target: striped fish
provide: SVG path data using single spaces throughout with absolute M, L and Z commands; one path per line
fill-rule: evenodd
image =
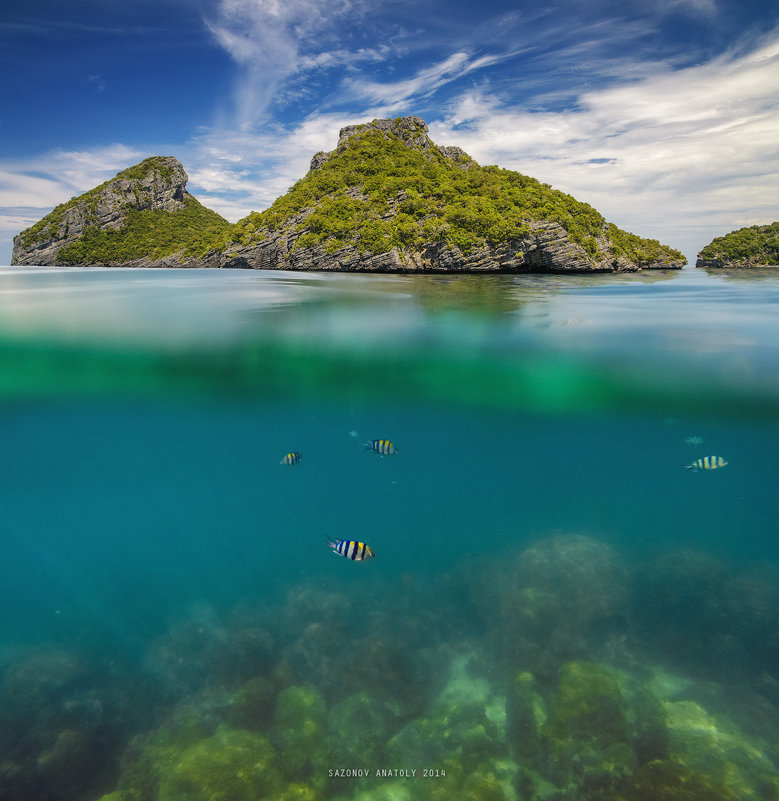
M 380 455 L 393 455 L 398 453 L 398 452 L 395 446 L 391 441 L 384 439 L 375 439 L 365 443 L 365 450 L 372 450 Z
M 364 543 L 352 540 L 344 540 L 336 539 L 333 541 L 328 541 L 328 545 L 334 553 L 355 561 L 361 561 L 370 559 L 375 557 L 375 553 L 371 547 Z
M 288 452 L 283 458 L 279 464 L 286 465 L 295 465 L 300 461 L 301 457 L 301 452 Z
M 695 435 L 697 436 L 690 436 L 685 439 L 685 443 L 689 445 L 696 446 L 702 444 L 704 440 L 702 437 Z
M 705 456 L 696 460 L 690 464 L 685 466 L 687 470 L 692 470 L 696 472 L 700 470 L 714 470 L 725 466 L 729 463 L 722 457 L 718 456 Z

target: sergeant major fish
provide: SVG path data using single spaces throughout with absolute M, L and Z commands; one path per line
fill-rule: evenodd
M 372 450 L 380 455 L 393 455 L 399 453 L 393 442 L 385 439 L 375 439 L 365 443 L 364 446 L 365 450 Z
M 696 460 L 690 464 L 685 466 L 687 470 L 691 470 L 695 472 L 702 470 L 714 470 L 725 466 L 729 463 L 722 457 L 718 456 L 705 456 Z
M 283 458 L 279 464 L 286 465 L 295 465 L 300 461 L 301 457 L 301 452 L 288 452 Z
M 355 561 L 364 561 L 375 557 L 375 553 L 371 547 L 364 543 L 352 540 L 346 540 L 336 539 L 333 541 L 328 541 L 327 543 L 334 553 Z

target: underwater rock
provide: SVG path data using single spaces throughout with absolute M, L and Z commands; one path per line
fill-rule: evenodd
M 505 698 L 497 694 L 488 681 L 469 673 L 469 657 L 461 655 L 454 658 L 450 664 L 447 684 L 432 703 L 429 710 L 402 728 L 387 744 L 387 753 L 391 759 L 425 765 L 440 765 L 447 760 L 456 762 L 467 774 L 493 759 L 507 756 L 505 720 Z
M 208 655 L 213 666 L 212 680 L 216 680 L 224 687 L 235 687 L 260 674 L 268 674 L 276 662 L 276 648 L 273 638 L 266 630 L 255 626 L 242 628 L 236 630 L 228 629 L 224 638 L 214 650 L 213 654 Z
M 360 692 L 349 696 L 330 709 L 327 718 L 327 735 L 331 750 L 342 760 L 350 764 L 364 764 L 380 764 L 383 747 L 398 727 L 398 718 L 389 708 L 375 697 L 365 692 Z
M 398 717 L 409 718 L 419 713 L 431 696 L 435 680 L 433 665 L 435 649 L 428 632 L 435 627 L 435 618 L 430 615 L 427 630 L 420 626 L 416 610 L 411 609 L 405 615 L 405 601 L 390 614 L 384 607 L 355 619 L 343 613 L 352 603 L 345 595 L 338 593 L 327 594 L 304 587 L 289 592 L 283 611 L 283 625 L 287 638 L 294 637 L 293 642 L 282 649 L 282 657 L 289 664 L 298 683 L 316 687 L 329 702 L 337 703 L 353 693 L 363 691 L 375 696 Z
M 411 648 L 397 636 L 390 638 L 372 636 L 355 644 L 354 651 L 345 663 L 350 676 L 352 689 L 362 689 L 375 695 L 392 710 L 398 718 L 408 718 L 419 714 L 428 702 L 433 688 L 434 672 L 424 659 L 423 652 Z
M 506 705 L 507 738 L 513 754 L 520 759 L 532 759 L 537 755 L 541 743 L 540 732 L 546 721 L 547 713 L 543 700 L 536 690 L 534 677 L 531 673 L 524 671 L 517 674 L 510 684 Z
M 711 781 L 708 777 L 697 774 L 684 765 L 671 760 L 655 760 L 641 767 L 634 779 L 632 786 L 624 794 L 625 801 L 699 801 L 736 801 L 735 797 L 726 789 Z
M 554 680 L 560 664 L 568 660 L 597 658 L 604 648 L 612 647 L 610 638 L 621 637 L 624 627 L 622 618 L 629 598 L 628 572 L 614 549 L 607 544 L 582 535 L 565 535 L 542 540 L 497 569 L 493 566 L 485 575 L 476 595 L 480 600 L 495 648 L 513 674 L 518 669 L 528 669 L 539 679 Z
M 165 726 L 147 735 L 137 738 L 125 755 L 117 792 L 121 801 L 245 801 L 275 800 L 284 784 L 275 751 L 267 738 L 257 733 L 220 727 L 212 736 L 202 738 L 195 729 L 188 732 L 181 730 L 173 732 Z
M 714 717 L 698 704 L 690 701 L 664 702 L 668 725 L 670 758 L 697 775 L 707 778 L 709 783 L 723 793 L 723 797 L 741 801 L 761 800 L 774 801 L 779 798 L 779 767 L 767 756 L 764 744 L 754 738 L 747 737 L 735 724 L 723 717 Z
M 288 644 L 283 650 L 283 655 L 301 681 L 323 687 L 338 684 L 338 672 L 342 670 L 343 644 L 352 641 L 347 627 L 348 617 L 343 614 L 350 604 L 350 598 L 340 593 L 329 593 L 307 586 L 298 586 L 288 592 L 280 616 L 281 629 L 285 632 L 285 640 Z
M 561 788 L 574 783 L 577 787 L 599 786 L 614 789 L 634 772 L 635 761 L 627 719 L 626 704 L 614 672 L 601 665 L 584 662 L 568 662 L 561 668 L 557 689 L 549 700 L 547 720 L 542 730 L 542 746 L 536 760 L 544 775 Z
M 326 706 L 321 696 L 315 688 L 292 686 L 282 691 L 278 697 L 273 728 L 271 734 L 272 740 L 279 750 L 281 762 L 285 775 L 291 780 L 304 780 L 310 777 L 315 764 L 322 763 L 326 755 Z
M 626 742 L 628 734 L 625 704 L 618 682 L 611 671 L 600 665 L 579 661 L 566 663 L 561 669 L 558 686 L 553 698 L 546 728 L 551 737 L 558 739 L 573 738 L 579 741 L 586 740 L 597 740 L 606 745 Z
M 0 798 L 75 801 L 97 794 L 111 784 L 118 768 L 119 753 L 124 741 L 137 731 L 147 703 L 153 707 L 158 698 L 142 683 L 131 679 L 125 668 L 111 660 L 105 664 L 91 661 L 86 655 L 57 646 L 40 646 L 22 652 L 17 659 L 6 666 L 0 685 Z
M 533 676 L 527 672 L 518 673 L 510 683 L 507 698 L 507 734 L 510 750 L 519 763 L 514 786 L 522 799 L 551 798 L 567 801 L 579 799 L 597 799 L 601 801 L 625 801 L 624 792 L 633 785 L 636 769 L 650 761 L 667 758 L 668 738 L 662 705 L 645 686 L 644 678 L 601 664 L 573 660 L 561 666 L 556 686 L 550 689 L 536 683 Z
M 282 689 L 291 683 L 289 673 L 280 667 L 269 676 L 256 676 L 245 683 L 231 695 L 224 711 L 224 722 L 232 728 L 238 728 L 256 731 L 266 731 L 272 724 L 278 696 Z
M 147 672 L 163 685 L 175 699 L 196 693 L 207 685 L 210 673 L 208 661 L 202 658 L 223 638 L 222 627 L 210 614 L 208 619 L 190 619 L 179 621 L 172 625 L 167 632 L 156 639 L 147 650 L 144 666 Z
M 197 742 L 182 751 L 173 762 L 162 771 L 156 801 L 258 801 L 266 798 L 275 799 L 282 783 L 276 764 L 276 754 L 267 739 L 258 734 L 239 730 L 222 729 L 212 737 Z

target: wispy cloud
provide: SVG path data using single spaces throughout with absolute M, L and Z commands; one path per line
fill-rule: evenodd
M 511 57 L 511 54 L 498 55 L 484 55 L 475 57 L 464 51 L 458 51 L 433 64 L 418 71 L 412 77 L 392 82 L 384 82 L 370 81 L 363 78 L 350 79 L 345 82 L 344 88 L 348 95 L 355 100 L 369 100 L 374 104 L 385 105 L 393 108 L 410 101 L 432 95 L 443 86 L 477 70 L 493 65 L 499 61 Z
M 90 74 L 87 78 L 87 82 L 93 85 L 95 89 L 98 93 L 103 93 L 106 89 L 107 84 L 100 75 L 94 74 Z
M 435 140 L 459 144 L 481 163 L 495 163 L 537 177 L 592 204 L 623 227 L 669 241 L 691 256 L 714 235 L 742 225 L 774 220 L 779 203 L 779 146 L 775 133 L 779 128 L 779 32 L 748 49 L 735 51 L 698 66 L 674 70 L 665 65 L 647 65 L 645 78 L 581 94 L 575 110 L 530 112 L 504 105 L 501 99 L 478 90 L 463 92 L 453 103 L 448 117 L 430 124 Z
M 87 151 L 55 151 L 27 160 L 10 160 L 0 163 L 0 207 L 16 207 L 49 208 L 67 200 L 73 195 L 82 193 L 113 176 L 119 169 L 131 165 L 146 155 L 136 149 L 120 144 L 116 144 Z
M 216 40 L 242 68 L 235 89 L 235 110 L 238 127 L 245 129 L 261 118 L 285 82 L 298 73 L 314 69 L 326 69 L 338 65 L 377 61 L 386 58 L 391 49 L 387 45 L 363 46 L 352 49 L 343 47 L 337 33 L 355 23 L 369 7 L 367 0 L 220 0 L 215 18 L 205 20 Z

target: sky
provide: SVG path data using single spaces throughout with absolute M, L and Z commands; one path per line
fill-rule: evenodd
M 306 172 L 314 152 L 334 149 L 341 126 L 415 113 L 425 119 L 434 143 L 460 146 L 481 164 L 496 164 L 534 177 L 591 204 L 619 227 L 678 248 L 691 260 L 712 239 L 736 228 L 779 220 L 779 7 L 774 0 L 567 0 L 552 3 L 454 0 L 74 0 L 5 0 L 0 32 L 0 264 L 10 264 L 12 237 L 64 202 L 151 155 L 176 155 L 189 175 L 188 191 L 232 222 L 268 206 Z

